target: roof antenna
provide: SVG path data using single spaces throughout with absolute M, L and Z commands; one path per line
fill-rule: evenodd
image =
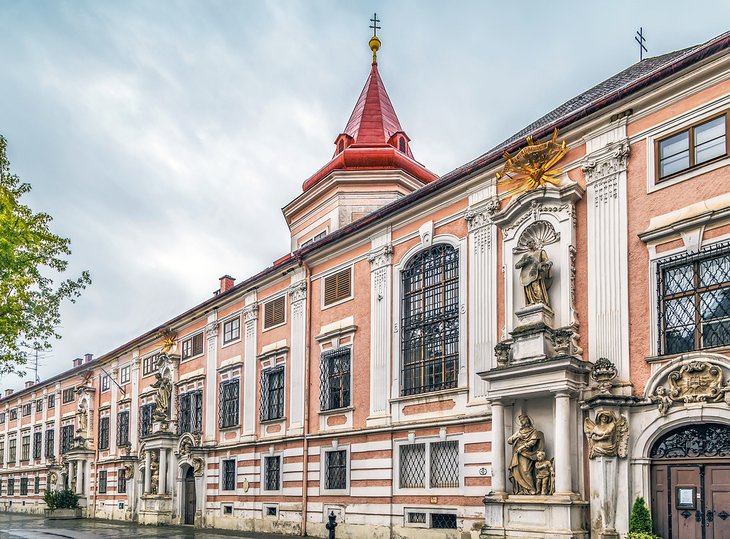
M 639 45 L 640 61 L 643 61 L 643 56 L 644 52 L 648 52 L 648 50 L 644 44 L 647 41 L 643 34 L 643 27 L 640 27 L 640 30 L 636 32 L 635 40 Z

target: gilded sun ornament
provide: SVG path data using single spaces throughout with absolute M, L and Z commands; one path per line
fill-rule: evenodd
M 505 151 L 504 156 L 506 160 L 501 172 L 497 174 L 498 184 L 507 190 L 504 194 L 508 196 L 538 188 L 546 188 L 549 184 L 557 186 L 561 182 L 556 178 L 562 171 L 554 167 L 568 152 L 566 142 L 559 143 L 557 139 L 559 130 L 555 129 L 550 140 L 540 143 L 535 143 L 531 135 L 526 138 L 527 146 L 523 148 L 514 156 Z
M 173 347 L 175 343 L 176 334 L 171 328 L 165 328 L 160 331 L 160 335 L 162 343 L 162 352 L 165 353 L 169 352 Z

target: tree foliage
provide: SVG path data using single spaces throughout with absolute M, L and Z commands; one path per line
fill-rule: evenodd
M 643 497 L 638 497 L 635 501 L 632 508 L 630 516 L 629 529 L 630 532 L 652 533 L 652 519 Z
M 31 187 L 12 174 L 6 154 L 7 141 L 0 135 L 0 374 L 23 373 L 22 369 L 33 352 L 51 349 L 51 339 L 61 338 L 56 329 L 60 323 L 60 306 L 64 300 L 74 301 L 91 281 L 89 274 L 85 270 L 77 279 L 66 279 L 56 283 L 53 279 L 66 270 L 68 262 L 65 257 L 71 254 L 69 240 L 53 234 L 48 227 L 53 218 L 45 213 L 35 213 L 21 202 L 21 197 L 29 192 Z

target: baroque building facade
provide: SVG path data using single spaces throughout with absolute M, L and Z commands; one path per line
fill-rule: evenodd
M 616 538 L 627 532 L 630 507 L 639 495 L 646 499 L 661 537 L 710 539 L 730 536 L 730 201 L 727 129 L 730 106 L 730 34 L 698 46 L 641 61 L 559 107 L 477 159 L 439 178 L 416 160 L 377 70 L 378 38 L 372 38 L 372 69 L 330 162 L 304 182 L 302 193 L 282 210 L 291 232 L 290 253 L 240 284 L 225 275 L 213 297 L 101 357 L 76 359 L 71 370 L 0 398 L 0 506 L 9 511 L 42 512 L 45 489 L 73 488 L 89 517 L 326 536 L 327 515 L 336 515 L 339 534 L 350 537 L 515 537 Z

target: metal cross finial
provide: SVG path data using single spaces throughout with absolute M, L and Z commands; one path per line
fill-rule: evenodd
M 377 13 L 374 13 L 374 15 L 372 19 L 369 20 L 373 23 L 369 26 L 373 31 L 373 37 L 377 37 L 377 30 L 382 28 L 377 24 L 381 21 L 377 18 Z
M 639 50 L 640 54 L 640 61 L 643 61 L 643 56 L 644 52 L 648 52 L 648 50 L 645 46 L 646 39 L 643 35 L 643 27 L 640 27 L 640 30 L 636 32 L 635 40 L 639 44 L 640 48 Z

